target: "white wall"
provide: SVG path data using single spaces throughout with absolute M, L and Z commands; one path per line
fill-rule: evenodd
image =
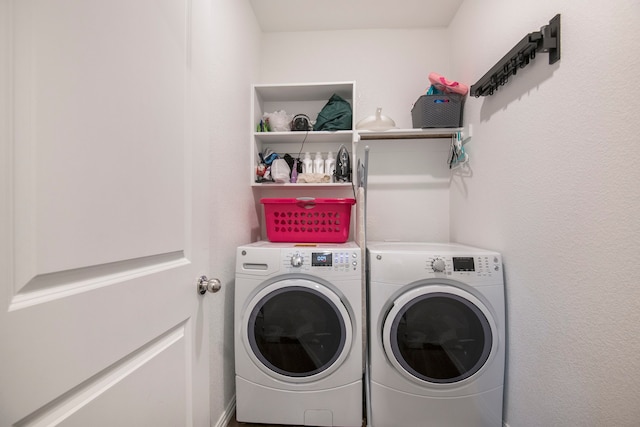
M 210 306 L 210 341 L 211 415 L 212 425 L 221 426 L 233 408 L 235 392 L 233 340 L 233 303 L 235 268 L 235 248 L 240 245 L 255 240 L 258 228 L 252 193 L 246 182 L 248 150 L 249 146 L 250 86 L 256 80 L 259 67 L 259 42 L 261 33 L 248 2 L 232 0 L 211 0 L 213 29 L 211 48 L 213 54 L 211 108 L 212 112 L 211 123 L 211 174 L 212 179 L 211 210 L 211 266 L 210 277 L 217 277 L 223 282 L 223 290 L 205 297 Z
M 448 31 L 444 29 L 413 29 L 409 30 L 367 30 L 277 33 L 264 33 L 262 39 L 262 58 L 259 83 L 289 83 L 335 81 L 356 81 L 357 98 L 354 104 L 354 118 L 356 122 L 374 114 L 377 107 L 383 108 L 382 113 L 395 121 L 398 128 L 411 128 L 411 109 L 414 102 L 429 87 L 428 74 L 433 71 L 449 76 L 450 59 Z M 370 142 L 370 171 L 368 201 L 368 240 L 398 239 L 447 241 L 449 237 L 449 177 L 446 162 L 448 141 Z
M 474 83 L 526 34 L 537 30 L 557 13 L 562 13 L 562 59 L 550 67 L 547 54 L 542 54 L 493 96 L 467 100 L 466 120 L 474 125 L 474 135 L 467 148 L 471 158 L 472 176 L 455 175 L 451 187 L 451 235 L 454 240 L 498 250 L 504 254 L 508 315 L 508 356 L 505 421 L 512 426 L 636 426 L 640 420 L 640 342 L 638 335 L 640 320 L 640 290 L 637 258 L 640 253 L 640 157 L 637 145 L 640 102 L 637 82 L 640 65 L 638 50 L 640 4 L 634 0 L 584 2 L 577 0 L 558 2 L 547 0 L 465 0 L 451 26 L 452 71 L 462 80 Z
M 410 30 L 367 30 L 264 33 L 262 39 L 262 59 L 260 73 L 260 83 L 283 83 L 345 81 L 355 80 L 357 85 L 356 121 L 375 113 L 376 107 L 383 107 L 383 113 L 394 119 L 399 128 L 411 127 L 410 109 L 413 103 L 429 86 L 427 75 L 436 69 L 445 74 L 449 69 L 448 39 L 446 29 L 415 29 Z

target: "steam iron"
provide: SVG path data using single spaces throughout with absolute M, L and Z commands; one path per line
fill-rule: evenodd
M 349 153 L 344 145 L 342 145 L 339 150 L 337 154 L 335 169 L 335 178 L 336 182 L 351 182 L 351 169 Z

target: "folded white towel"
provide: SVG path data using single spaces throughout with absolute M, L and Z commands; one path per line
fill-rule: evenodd
M 318 173 L 298 173 L 297 183 L 326 183 L 330 182 L 331 178 L 329 175 Z

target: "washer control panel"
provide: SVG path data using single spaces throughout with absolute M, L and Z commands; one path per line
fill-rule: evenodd
M 332 272 L 341 273 L 360 271 L 361 266 L 361 259 L 360 250 L 355 250 L 351 248 L 340 249 L 315 247 L 311 248 L 300 247 L 283 250 L 281 259 L 283 267 L 290 272 L 304 272 L 316 274 L 324 272 Z
M 490 277 L 496 274 L 502 274 L 501 269 L 501 261 L 498 256 L 485 255 L 479 256 L 444 256 L 434 255 L 426 259 L 426 269 L 435 273 L 441 273 L 450 276 L 467 276 Z

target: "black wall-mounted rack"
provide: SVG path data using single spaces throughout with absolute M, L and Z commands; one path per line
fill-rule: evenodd
M 515 75 L 520 68 L 524 68 L 529 62 L 535 58 L 537 52 L 549 52 L 549 64 L 553 64 L 560 59 L 560 14 L 558 14 L 550 20 L 548 25 L 541 27 L 540 31 L 529 33 L 514 47 L 476 83 L 470 87 L 470 94 L 476 97 L 492 95 L 499 87 L 507 83 L 510 76 Z

